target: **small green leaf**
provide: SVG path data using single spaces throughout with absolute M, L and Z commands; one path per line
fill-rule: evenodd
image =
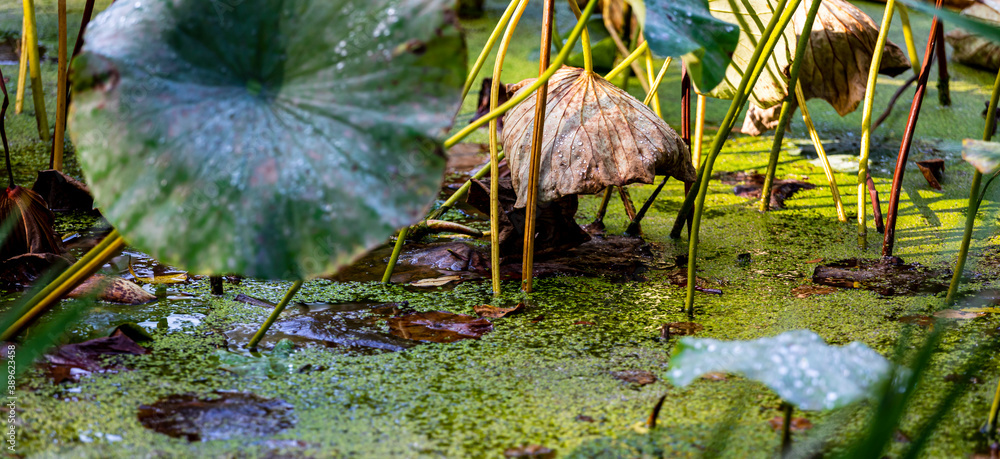
M 963 147 L 962 156 L 964 160 L 974 166 L 978 171 L 984 175 L 989 175 L 1000 169 L 1000 143 L 996 142 L 970 139 L 963 139 Z
M 807 330 L 794 330 L 777 336 L 750 341 L 725 341 L 687 337 L 681 339 L 671 359 L 667 375 L 674 385 L 685 386 L 701 375 L 710 372 L 738 373 L 767 385 L 786 401 L 804 410 L 834 409 L 872 395 L 878 384 L 890 374 L 891 365 L 884 357 L 860 342 L 854 342 L 842 347 L 830 347 L 816 334 Z
M 735 25 L 713 17 L 706 0 L 645 0 L 627 0 L 632 6 L 636 16 L 643 28 L 644 34 L 652 51 L 659 56 L 682 57 L 696 87 L 704 91 L 715 87 L 723 81 L 733 53 L 737 46 L 740 36 L 739 28 Z
M 466 49 L 447 0 L 246 0 L 230 10 L 217 10 L 214 0 L 145 0 L 141 2 L 117 2 L 96 18 L 87 29 L 85 51 L 73 62 L 74 92 L 70 131 L 89 185 L 102 212 L 129 243 L 173 265 L 203 274 L 240 273 L 256 277 L 296 279 L 332 272 L 381 242 L 394 231 L 419 219 L 438 193 L 445 163 L 440 144 L 458 109 L 466 68 Z

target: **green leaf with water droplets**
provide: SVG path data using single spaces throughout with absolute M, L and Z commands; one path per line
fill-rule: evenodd
M 256 277 L 296 279 L 332 272 L 386 239 L 393 231 L 420 218 L 438 192 L 444 166 L 441 142 L 457 111 L 466 69 L 466 49 L 447 0 L 246 0 L 219 10 L 218 2 L 199 0 L 147 0 L 115 3 L 88 26 L 83 54 L 73 62 L 74 97 L 69 128 L 87 179 L 102 212 L 129 243 L 169 263 L 199 273 L 240 273 Z
M 773 390 L 785 401 L 805 410 L 834 409 L 873 395 L 879 384 L 890 374 L 891 364 L 882 356 L 862 343 L 854 342 L 842 347 L 829 346 L 816 334 L 807 330 L 793 330 L 777 336 L 748 341 L 727 341 L 686 337 L 681 339 L 671 359 L 667 374 L 672 383 L 683 387 L 703 374 L 713 372 L 736 373 L 763 383 Z

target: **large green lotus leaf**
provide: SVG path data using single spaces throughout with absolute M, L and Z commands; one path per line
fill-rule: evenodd
M 854 110 L 863 98 L 879 29 L 877 24 L 862 11 L 845 0 L 822 0 L 810 32 L 809 47 L 804 51 L 800 79 L 806 99 L 821 98 L 828 101 L 842 116 Z M 735 92 L 766 26 L 773 16 L 784 12 L 776 10 L 779 0 L 709 0 L 711 11 L 716 18 L 739 25 L 741 33 L 739 43 L 722 83 L 715 87 L 698 87 L 699 92 L 715 98 L 731 99 Z M 779 104 L 788 96 L 788 77 L 798 38 L 802 34 L 811 1 L 805 0 L 800 3 L 766 62 L 766 66 L 752 90 L 751 101 L 757 106 L 765 109 Z M 894 76 L 910 68 L 910 64 L 900 47 L 887 42 L 879 72 Z
M 87 179 L 103 213 L 130 243 L 168 262 L 201 273 L 235 273 L 268 278 L 301 278 L 336 270 L 423 214 L 439 189 L 444 163 L 440 142 L 457 111 L 466 68 L 464 43 L 445 0 L 242 0 L 231 8 L 217 9 L 218 2 L 202 0 L 141 0 L 115 3 L 88 26 L 83 54 L 73 62 L 74 98 L 69 128 Z
M 964 160 L 972 165 L 981 173 L 985 175 L 989 175 L 994 173 L 1000 169 L 1000 143 L 996 142 L 970 139 L 964 139 L 963 146 L 962 156 Z
M 682 57 L 697 88 L 713 88 L 722 82 L 731 60 L 730 56 L 736 48 L 740 37 L 739 29 L 733 24 L 713 17 L 705 0 L 626 0 L 632 5 L 637 18 L 643 26 L 644 34 L 652 51 L 659 56 Z
M 794 330 L 777 336 L 749 341 L 723 341 L 712 339 L 682 338 L 670 361 L 668 377 L 675 385 L 685 386 L 701 375 L 710 372 L 739 373 L 750 379 L 760 381 L 772 389 L 785 401 L 805 410 L 834 409 L 872 395 L 880 382 L 890 375 L 891 365 L 884 357 L 860 342 L 854 342 L 842 347 L 830 347 L 816 334 L 807 330 Z

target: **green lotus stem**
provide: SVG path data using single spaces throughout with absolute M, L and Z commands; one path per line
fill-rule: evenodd
M 382 283 L 387 284 L 391 283 L 391 278 L 394 268 L 397 263 L 403 247 L 405 243 L 406 236 L 410 227 L 403 227 L 399 232 L 386 269 L 383 276 Z
M 512 0 L 498 22 L 480 53 L 471 70 L 464 85 L 461 100 L 464 101 L 474 82 L 492 49 L 501 32 L 507 24 L 520 0 Z
M 759 210 L 764 213 L 770 209 L 771 190 L 776 171 L 777 164 L 785 131 L 791 119 L 795 104 L 795 93 L 798 89 L 798 79 L 805 50 L 809 42 L 813 23 L 820 4 L 820 0 L 813 0 L 796 43 L 796 49 L 789 75 L 788 84 L 788 93 L 782 105 L 776 130 L 770 153 L 768 167 L 766 172 L 759 205 Z M 804 106 L 804 99 L 798 102 Z
M 652 95 L 652 108 L 659 118 L 663 118 L 658 92 L 652 89 L 652 84 L 654 79 L 653 72 L 653 65 L 652 54 L 647 45 L 646 50 L 644 54 L 646 66 L 646 73 L 647 79 L 651 86 L 651 88 L 647 95 L 647 96 Z
M 23 328 L 31 322 L 39 315 L 92 275 L 125 247 L 125 243 L 117 231 L 113 230 L 97 245 L 30 299 L 23 307 L 26 312 L 12 325 L 0 335 L 0 341 L 6 341 L 12 338 Z
M 959 251 L 956 265 L 946 298 L 946 303 L 950 305 L 954 303 L 958 288 L 960 284 L 969 249 L 976 216 L 981 200 L 980 193 L 980 186 L 982 179 L 982 173 L 975 169 L 972 183 L 970 187 L 970 196 L 962 242 Z M 992 91 L 987 113 L 986 124 L 982 138 L 987 141 L 991 140 L 996 123 L 996 107 L 1000 97 L 1000 72 L 998 72 Z M 996 420 L 996 408 L 991 413 L 991 424 Z
M 57 92 L 56 122 L 54 130 L 52 155 L 49 167 L 60 172 L 63 168 L 64 138 L 66 125 L 67 83 L 68 73 L 67 50 L 67 35 L 66 0 L 58 0 L 57 5 L 58 27 L 58 55 Z
M 667 57 L 664 62 L 664 63 L 656 77 L 656 78 L 652 83 L 649 91 L 643 101 L 643 105 L 648 105 L 653 98 L 654 95 L 658 93 L 658 88 L 664 76 L 672 61 L 672 57 Z
M 621 56 L 625 57 L 631 54 L 615 28 L 612 22 L 610 10 L 611 2 L 604 2 L 602 18 L 605 26 L 617 49 Z M 627 63 L 631 67 L 636 76 L 641 74 L 641 68 L 634 61 Z M 649 92 L 649 86 L 643 78 L 637 78 L 644 91 Z M 627 90 L 628 79 L 627 76 L 622 87 Z M 631 17 L 631 9 L 629 12 L 625 17 Z
M 644 42 L 639 45 L 613 69 L 609 73 L 604 76 L 604 80 L 610 80 L 617 76 L 627 68 L 628 68 L 631 63 L 640 57 L 642 57 L 648 49 L 648 43 Z M 642 77 L 638 77 L 641 81 Z
M 499 194 L 499 183 L 500 179 L 499 168 L 498 137 L 498 117 L 489 121 L 490 183 L 490 219 L 491 263 L 491 281 L 494 296 L 499 296 L 501 292 L 500 269 L 500 228 L 499 217 L 501 212 Z M 501 41 L 494 66 L 490 97 L 490 111 L 495 110 L 499 103 L 499 96 L 501 76 L 504 60 L 507 53 L 512 36 L 528 2 L 527 0 L 520 0 L 513 18 L 507 28 Z M 586 30 L 582 36 L 587 37 Z
M 545 72 L 541 74 L 535 82 L 526 88 L 519 91 L 516 95 L 506 102 L 470 124 L 444 141 L 444 148 L 450 148 L 458 143 L 477 129 L 491 120 L 500 116 L 524 100 L 538 89 L 547 83 L 550 78 L 562 65 L 572 50 L 596 4 L 598 0 L 590 0 L 581 17 L 567 39 L 562 49 Z
M 40 138 L 47 143 L 49 139 L 48 124 L 45 106 L 43 83 L 41 79 L 40 60 L 36 23 L 33 0 L 23 0 L 25 28 L 24 38 L 28 43 L 28 65 L 32 88 L 32 93 L 35 109 L 36 120 Z
M 894 10 L 895 0 L 887 0 L 879 33 L 873 55 L 868 77 L 863 108 L 862 132 L 859 163 L 857 200 L 858 222 L 858 244 L 863 251 L 867 248 L 866 204 L 866 178 L 868 174 L 868 161 L 871 143 L 871 136 L 872 110 L 878 73 Z
M 270 315 L 261 327 L 251 339 L 246 347 L 254 352 L 259 343 L 263 338 L 267 331 L 274 323 L 303 284 L 304 281 L 300 280 L 294 282 L 286 293 L 281 301 L 274 309 Z
M 28 41 L 26 37 L 27 21 L 27 16 L 23 16 L 22 24 L 21 43 L 19 59 L 18 80 L 18 84 L 16 90 L 16 96 L 14 114 L 21 114 L 23 110 L 24 98 L 26 87 L 28 63 Z
M 812 141 L 819 157 L 831 191 L 839 221 L 843 223 L 847 223 L 847 216 L 842 201 L 833 171 L 818 133 L 813 123 L 807 107 L 805 97 L 801 88 L 801 84 L 796 86 L 796 97 L 801 108 L 803 118 Z
M 591 73 L 593 72 L 593 63 L 591 43 L 588 31 L 585 26 L 581 36 L 581 40 L 584 58 L 584 68 L 586 72 Z M 577 0 L 567 0 L 574 15 L 579 19 L 582 14 L 576 1 Z M 553 24 L 555 20 L 553 16 Z
M 705 122 L 706 101 L 706 96 L 699 94 L 698 93 L 697 98 L 694 133 L 692 141 L 691 152 L 693 164 L 697 167 L 700 165 L 700 159 L 703 141 Z
M 782 11 L 781 16 L 774 15 L 766 27 L 746 67 L 753 70 L 742 77 L 729 110 L 713 142 L 710 152 L 701 165 L 696 181 L 698 193 L 688 193 L 684 203 L 694 200 L 694 215 L 690 223 L 691 233 L 689 244 L 686 308 L 688 315 L 693 315 L 698 242 L 700 223 L 713 165 L 734 124 L 736 117 L 748 99 L 751 91 L 767 63 L 767 59 L 761 57 L 770 55 L 802 0 L 792 0 L 792 5 L 786 8 L 787 0 L 780 0 L 774 11 Z M 683 206 L 674 226 L 678 234 L 683 227 L 687 212 Z
M 997 426 L 996 422 L 997 420 L 998 412 L 1000 412 L 1000 381 L 995 392 L 985 430 L 988 438 L 992 438 L 995 435 Z
M 914 75 L 919 75 L 920 71 L 920 60 L 918 55 L 913 33 L 908 14 L 908 10 L 903 4 L 899 4 L 898 10 L 901 21 L 907 53 L 910 60 Z

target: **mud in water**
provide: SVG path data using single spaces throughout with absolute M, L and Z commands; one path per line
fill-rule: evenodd
M 299 304 L 290 305 L 279 319 L 271 327 L 258 347 L 263 350 L 272 349 L 277 342 L 287 339 L 298 346 L 321 346 L 340 349 L 348 353 L 366 354 L 399 351 L 412 347 L 418 343 L 392 335 L 378 322 L 410 312 L 404 304 L 388 303 Z M 225 333 L 228 340 L 228 349 L 234 352 L 244 352 L 247 344 L 260 327 L 260 323 L 240 324 Z
M 208 396 L 199 396 L 188 394 L 171 395 L 150 405 L 141 405 L 138 410 L 138 419 L 144 427 L 172 437 L 185 439 L 192 442 L 200 441 L 225 440 L 235 438 L 251 438 L 255 439 L 276 434 L 294 426 L 293 406 L 279 399 L 266 399 L 253 394 L 230 392 L 216 392 Z
M 818 266 L 814 269 L 813 282 L 817 284 L 845 288 L 863 289 L 873 291 L 885 296 L 931 294 L 947 291 L 950 282 L 951 274 L 950 270 L 929 268 L 915 263 L 907 264 L 897 257 L 888 257 L 881 259 L 849 259 Z

